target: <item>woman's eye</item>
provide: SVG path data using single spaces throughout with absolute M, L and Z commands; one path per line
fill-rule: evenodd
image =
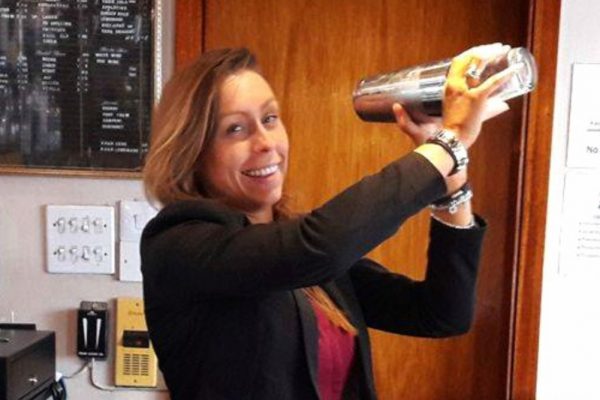
M 242 125 L 237 124 L 233 124 L 229 126 L 228 126 L 226 130 L 226 133 L 229 134 L 234 134 L 239 133 L 243 131 L 243 129 Z
M 263 119 L 263 123 L 267 125 L 272 124 L 274 124 L 278 119 L 278 115 L 276 114 L 269 114 Z

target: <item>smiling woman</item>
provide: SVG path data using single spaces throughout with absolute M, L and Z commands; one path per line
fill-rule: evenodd
M 466 151 L 478 138 L 488 96 L 508 78 L 505 74 L 494 75 L 476 87 L 469 85 L 465 75 L 472 66 L 487 62 L 475 49 L 464 53 L 453 60 L 446 89 L 443 129 L 427 140 L 427 130 L 413 122 L 399 105 L 394 110 L 399 125 L 416 144 L 415 150 L 389 164 L 378 173 L 360 180 L 315 210 L 297 217 L 285 211 L 283 189 L 288 163 L 289 142 L 272 89 L 259 72 L 253 56 L 246 49 L 225 49 L 206 52 L 169 82 L 154 116 L 151 146 L 143 174 L 147 195 L 164 207 L 144 229 L 141 246 L 145 307 L 150 335 L 173 399 L 240 399 L 339 400 L 343 398 L 376 399 L 367 327 L 414 336 L 443 337 L 466 333 L 472 321 L 478 263 L 485 222 L 471 213 L 466 170 Z M 431 227 L 427 278 L 418 282 L 388 270 L 363 256 L 394 234 L 407 218 L 435 202 Z M 504 51 L 500 44 L 485 47 L 493 53 Z

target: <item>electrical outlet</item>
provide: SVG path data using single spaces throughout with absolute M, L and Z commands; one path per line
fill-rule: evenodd
M 47 205 L 46 210 L 46 240 L 47 244 L 46 251 L 48 272 L 55 273 L 82 273 L 113 274 L 115 269 L 114 209 L 110 206 L 65 206 Z

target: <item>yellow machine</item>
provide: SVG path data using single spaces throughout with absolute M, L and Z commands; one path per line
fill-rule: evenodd
M 144 307 L 142 298 L 117 298 L 116 332 L 115 381 L 116 386 L 139 387 L 157 387 L 157 359 L 150 342 L 144 315 Z

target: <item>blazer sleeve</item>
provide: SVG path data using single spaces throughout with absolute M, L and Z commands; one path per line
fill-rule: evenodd
M 298 219 L 271 223 L 250 225 L 230 216 L 225 212 L 198 206 L 198 202 L 189 202 L 165 208 L 144 230 L 141 242 L 142 269 L 145 285 L 157 287 L 167 285 L 195 294 L 214 295 L 254 295 L 270 291 L 310 286 L 333 279 L 346 272 L 351 266 L 368 252 L 395 233 L 404 220 L 443 195 L 446 189 L 443 178 L 431 163 L 419 154 L 412 153 L 392 163 L 376 174 L 363 179 L 312 212 Z
M 373 261 L 366 259 L 361 260 L 350 269 L 349 274 L 367 325 L 372 328 L 400 334 L 423 337 L 443 337 L 466 333 L 469 329 L 473 320 L 477 276 L 481 247 L 486 223 L 477 217 L 479 227 L 465 230 L 451 228 L 432 219 L 431 223 L 426 276 L 423 281 L 415 281 L 403 275 L 391 272 Z

